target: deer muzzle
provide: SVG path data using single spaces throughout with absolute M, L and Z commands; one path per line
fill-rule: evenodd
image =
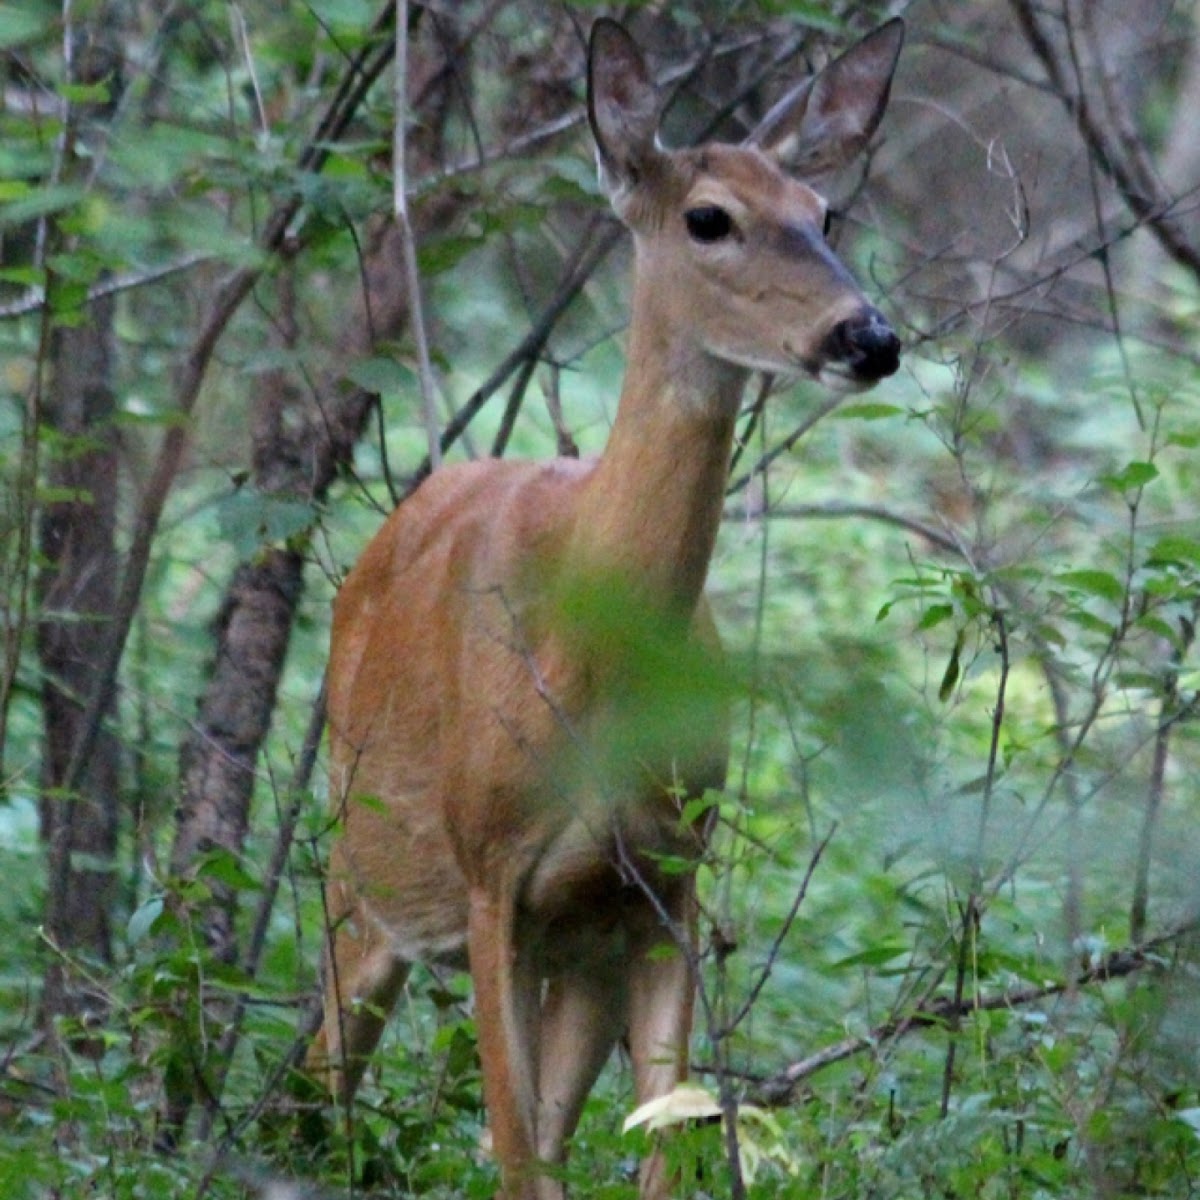
M 899 366 L 901 342 L 882 313 L 872 306 L 866 306 L 854 315 L 838 323 L 827 335 L 821 347 L 822 356 L 830 367 L 845 373 L 854 383 L 867 386 L 895 373 Z

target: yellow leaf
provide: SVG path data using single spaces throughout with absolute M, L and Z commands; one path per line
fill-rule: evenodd
M 672 1092 L 642 1104 L 625 1120 L 623 1128 L 625 1132 L 642 1125 L 651 1130 L 682 1123 L 692 1119 L 721 1116 L 721 1109 L 715 1098 L 704 1088 L 691 1084 L 680 1084 Z

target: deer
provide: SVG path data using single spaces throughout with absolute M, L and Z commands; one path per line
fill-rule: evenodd
M 633 285 L 625 372 L 608 441 L 598 457 L 541 461 L 479 460 L 438 467 L 387 519 L 343 582 L 334 604 L 328 672 L 330 790 L 339 826 L 325 881 L 330 930 L 325 955 L 324 1022 L 309 1051 L 308 1066 L 348 1106 L 414 962 L 467 966 L 472 982 L 485 1105 L 503 1200 L 563 1200 L 565 1149 L 596 1079 L 618 1042 L 626 1046 L 638 1104 L 667 1095 L 686 1078 L 694 1000 L 697 917 L 695 870 L 712 821 L 682 819 L 686 799 L 723 787 L 728 753 L 730 696 L 690 705 L 658 692 L 664 713 L 622 712 L 628 695 L 646 696 L 636 637 L 622 638 L 623 613 L 643 614 L 665 662 L 698 648 L 719 656 L 719 637 L 703 592 L 719 526 L 743 391 L 752 372 L 807 377 L 839 391 L 865 390 L 899 369 L 900 340 L 827 243 L 829 207 L 813 185 L 865 150 L 882 120 L 905 29 L 892 19 L 787 93 L 745 142 L 666 150 L 657 140 L 661 101 L 645 57 L 621 24 L 603 17 L 592 25 L 587 56 L 587 109 L 602 190 L 633 238 Z M 654 1141 L 638 1172 L 641 1197 L 662 1200 L 674 1186 L 661 1141 Z

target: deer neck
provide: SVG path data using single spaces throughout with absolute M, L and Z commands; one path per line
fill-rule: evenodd
M 635 278 L 627 367 L 615 420 L 607 446 L 584 489 L 574 527 L 575 561 L 586 570 L 615 576 L 617 582 L 689 619 L 702 593 L 720 522 L 738 407 L 747 372 L 704 353 L 670 311 L 671 296 Z

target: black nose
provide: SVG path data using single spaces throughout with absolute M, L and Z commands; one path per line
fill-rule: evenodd
M 864 382 L 872 382 L 891 375 L 898 369 L 901 343 L 881 312 L 868 306 L 852 317 L 835 325 L 825 340 L 823 350 L 828 360 L 845 365 L 856 378 Z

